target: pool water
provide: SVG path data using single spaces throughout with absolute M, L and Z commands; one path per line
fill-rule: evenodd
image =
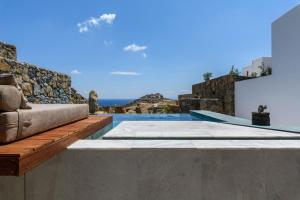
M 123 121 L 201 121 L 201 119 L 197 117 L 193 116 L 189 114 L 114 114 L 113 117 L 113 127 L 117 126 L 118 125 Z
M 211 119 L 207 118 L 204 116 L 194 116 L 190 114 L 112 114 L 113 118 L 113 123 L 107 126 L 86 139 L 101 139 L 102 136 L 109 131 L 120 124 L 123 121 L 214 121 Z

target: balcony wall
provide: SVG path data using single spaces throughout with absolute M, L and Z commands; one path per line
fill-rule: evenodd
M 110 200 L 114 199 L 129 200 L 139 200 L 143 199 L 154 200 L 180 200 L 184 199 L 193 200 L 203 200 L 207 199 L 214 200 L 244 200 L 261 199 L 265 200 L 282 199 L 296 200 L 300 199 L 300 176 L 299 165 L 300 155 L 299 142 L 291 147 L 288 141 L 274 144 L 278 141 L 251 141 L 247 140 L 242 142 L 218 141 L 199 141 L 170 141 L 166 142 L 158 141 L 139 141 L 133 146 L 131 141 L 124 142 L 108 141 L 104 144 L 99 141 L 90 141 L 86 146 L 71 148 L 41 165 L 22 177 L 0 177 L 0 199 L 11 200 L 63 200 L 70 199 L 74 200 L 91 199 L 95 200 L 100 199 Z

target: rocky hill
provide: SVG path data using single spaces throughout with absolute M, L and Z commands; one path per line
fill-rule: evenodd
M 145 95 L 135 100 L 126 106 L 136 105 L 134 104 L 141 103 L 158 103 L 165 100 L 170 100 L 165 98 L 164 97 L 162 94 L 158 93 L 155 93 L 151 94 Z
M 154 94 L 149 94 L 141 97 L 124 106 L 118 106 L 114 107 L 104 108 L 104 112 L 113 113 L 176 113 L 180 112 L 178 104 L 176 100 L 172 100 L 164 97 L 162 94 L 158 93 L 152 93 Z

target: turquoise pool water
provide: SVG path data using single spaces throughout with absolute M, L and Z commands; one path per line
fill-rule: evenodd
M 88 138 L 86 139 L 100 139 L 102 135 L 103 135 L 118 125 L 123 121 L 215 121 L 211 118 L 207 118 L 206 116 L 196 116 L 189 114 L 113 114 L 113 123 L 107 126 L 103 129 L 97 132 Z
M 201 121 L 201 118 L 187 114 L 114 114 L 113 117 L 113 127 L 117 126 L 119 124 L 123 121 Z

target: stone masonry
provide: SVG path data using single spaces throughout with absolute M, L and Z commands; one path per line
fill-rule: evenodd
M 31 64 L 18 62 L 16 59 L 16 47 L 2 43 L 0 43 L 0 73 L 11 73 L 15 76 L 16 80 L 21 87 L 25 96 L 26 96 L 29 102 L 34 103 L 53 104 L 58 103 L 62 104 L 73 103 L 86 103 L 86 101 L 75 89 L 71 88 L 71 77 L 65 74 L 60 73 L 56 72 L 43 68 L 41 68 Z
M 16 47 L 12 45 L 0 42 L 0 57 L 6 58 L 8 59 L 17 60 L 16 51 Z
M 182 112 L 189 112 L 189 110 L 207 110 L 226 114 L 231 115 L 235 115 L 234 89 L 234 82 L 249 79 L 249 77 L 246 77 L 234 75 L 226 75 L 210 80 L 206 82 L 199 83 L 192 86 L 192 94 L 182 95 L 179 96 L 179 102 Z

